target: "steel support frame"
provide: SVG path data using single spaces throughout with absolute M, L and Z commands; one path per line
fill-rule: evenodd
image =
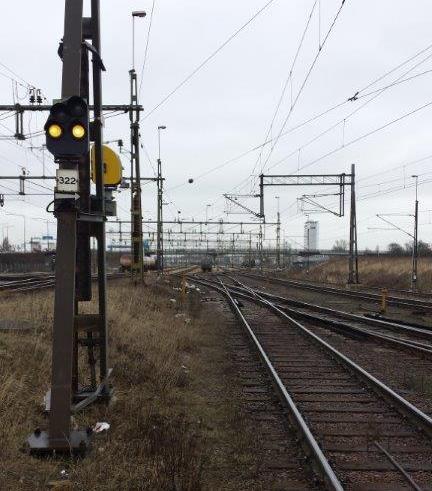
M 43 112 L 50 111 L 52 105 L 27 105 L 16 104 L 12 105 L 0 105 L 0 112 L 14 111 L 18 113 L 24 113 L 25 111 L 36 112 Z M 122 111 L 126 113 L 130 112 L 131 106 L 126 104 L 103 104 L 102 107 L 102 111 Z M 140 105 L 134 105 L 133 109 L 141 112 L 145 109 Z M 94 105 L 89 105 L 90 111 L 94 110 Z
M 340 216 L 344 215 L 344 205 L 341 203 L 344 196 L 344 188 L 350 185 L 351 193 L 350 220 L 349 231 L 349 249 L 348 276 L 347 280 L 348 284 L 359 284 L 358 259 L 357 230 L 356 209 L 355 184 L 355 164 L 351 165 L 351 174 L 322 174 L 300 175 L 267 175 L 261 174 L 259 184 L 260 210 L 259 216 L 265 222 L 264 192 L 264 188 L 268 186 L 335 186 L 339 187 L 340 201 Z
M 102 134 L 102 94 L 101 75 L 102 65 L 96 57 L 100 57 L 100 0 L 91 0 L 91 18 L 83 18 L 83 0 L 65 0 L 65 28 L 63 42 L 63 52 L 62 99 L 78 95 L 88 99 L 89 53 L 84 43 L 85 38 L 92 39 L 93 59 L 93 80 L 94 120 L 93 135 L 96 165 L 96 198 L 90 202 L 89 165 L 88 155 L 78 159 L 57 160 L 61 169 L 80 169 L 80 179 L 79 200 L 55 196 L 55 213 L 57 220 L 57 247 L 52 358 L 52 382 L 50 394 L 48 432 L 35 431 L 27 440 L 32 453 L 47 453 L 84 454 L 89 446 L 91 432 L 71 430 L 71 412 L 82 408 L 98 399 L 108 399 L 111 392 L 107 383 L 108 375 L 106 305 L 105 216 L 105 189 L 103 183 Z M 92 355 L 94 346 L 99 347 L 99 386 L 86 391 L 80 391 L 78 381 L 78 363 L 79 333 L 83 326 L 88 338 L 83 342 L 89 349 L 89 364 L 93 386 L 96 382 L 95 361 Z M 92 278 L 87 250 L 91 234 L 97 238 L 98 284 L 98 314 L 79 314 L 79 300 L 91 300 L 91 291 L 85 286 Z M 99 334 L 97 340 L 92 340 L 93 333 Z M 84 255 L 79 249 L 85 248 Z
M 345 214 L 345 186 L 342 182 L 340 185 L 340 189 L 338 193 L 325 193 L 309 195 L 303 195 L 298 199 L 301 203 L 300 209 L 304 214 L 309 215 L 309 214 L 327 212 L 332 214 L 338 217 L 343 217 Z M 315 200 L 317 198 L 329 197 L 328 196 L 339 196 L 339 207 L 337 212 L 323 205 Z M 311 209 L 305 209 L 305 204 L 315 206 Z
M 226 225 L 238 225 L 241 227 L 245 225 L 252 225 L 259 226 L 261 222 L 250 222 L 230 221 L 226 221 L 222 220 L 218 221 L 196 221 L 188 220 L 174 221 L 164 220 L 162 225 L 195 225 L 199 226 Z M 113 224 L 117 223 L 130 224 L 132 221 L 124 220 L 118 220 L 114 221 L 109 221 L 108 224 Z M 142 225 L 150 224 L 154 225 L 158 223 L 157 220 L 144 220 Z M 276 226 L 278 222 L 266 222 L 265 224 L 268 226 Z
M 224 194 L 223 196 L 225 197 L 227 201 L 233 204 L 243 210 L 242 212 L 238 212 L 237 214 L 250 214 L 256 217 L 256 218 L 260 218 L 260 214 L 258 211 L 258 213 L 254 211 L 248 207 L 238 201 L 239 198 L 258 198 L 261 196 L 259 195 L 249 195 L 229 194 Z M 235 214 L 235 212 L 230 211 L 229 213 L 227 210 L 227 214 Z

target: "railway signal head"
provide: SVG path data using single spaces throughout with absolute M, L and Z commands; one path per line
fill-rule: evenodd
M 52 106 L 48 119 L 45 125 L 46 141 L 47 149 L 56 157 L 63 157 L 68 158 L 85 156 L 89 151 L 89 110 L 87 102 L 82 97 L 74 96 Z

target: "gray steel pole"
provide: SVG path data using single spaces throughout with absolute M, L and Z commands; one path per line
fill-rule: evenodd
M 414 239 L 413 243 L 412 266 L 412 275 L 411 288 L 413 292 L 417 290 L 417 284 L 418 262 L 418 202 L 416 199 L 415 204 L 414 227 Z
M 359 280 L 358 267 L 358 255 L 357 234 L 356 211 L 355 181 L 355 166 L 356 165 L 352 164 L 351 169 L 351 196 L 350 219 L 350 226 L 349 249 L 349 263 L 348 284 L 358 284 Z
M 131 272 L 133 279 L 137 272 L 142 283 L 143 279 L 143 251 L 142 228 L 142 205 L 141 186 L 140 163 L 140 113 L 136 109 L 138 101 L 137 74 L 133 68 L 130 72 L 130 88 L 131 106 L 130 110 L 131 148 L 130 154 L 131 160 L 131 219 L 132 223 L 131 238 L 131 256 L 132 263 Z
M 276 239 L 276 260 L 277 266 L 279 269 L 281 265 L 280 262 L 280 233 L 281 229 L 280 224 L 281 226 L 280 217 L 280 196 L 276 197 L 278 205 L 277 206 L 277 218 Z
M 411 285 L 411 289 L 413 292 L 417 290 L 417 285 L 418 263 L 418 204 L 419 206 L 418 197 L 418 175 L 413 175 L 416 181 L 415 186 L 415 197 L 416 197 L 415 201 L 414 224 L 413 244 L 412 259 L 412 266 Z
M 157 270 L 161 273 L 163 270 L 163 208 L 163 189 L 162 170 L 162 166 L 160 158 L 158 158 L 157 165 L 158 186 L 157 205 Z
M 162 273 L 164 269 L 164 257 L 163 234 L 163 181 L 162 173 L 161 150 L 161 136 L 160 134 L 161 130 L 165 130 L 167 126 L 160 125 L 158 128 L 158 148 L 157 171 L 158 194 L 157 197 L 157 270 Z

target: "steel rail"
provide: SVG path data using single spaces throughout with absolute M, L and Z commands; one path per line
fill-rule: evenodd
M 404 478 L 412 487 L 415 491 L 424 491 L 417 484 L 414 480 L 408 473 L 396 460 L 385 448 L 376 441 L 375 440 L 374 444 L 386 457 L 391 463 L 399 472 Z
M 327 318 L 290 308 L 283 305 L 277 304 L 278 307 L 296 317 L 301 317 L 306 319 L 323 323 L 338 331 L 345 335 L 349 332 L 363 336 L 377 339 L 391 346 L 396 346 L 418 354 L 432 356 L 432 345 L 373 331 L 355 326 L 332 319 Z M 368 324 L 374 324 L 378 327 L 395 331 L 400 331 L 407 330 L 428 339 L 432 339 L 432 332 L 426 331 L 401 324 L 367 318 L 353 314 L 343 312 L 333 309 L 286 298 L 266 293 L 259 290 L 255 290 L 258 294 L 267 299 L 285 303 L 331 315 L 337 318 L 342 318 Z M 235 282 L 243 284 L 234 278 L 229 277 Z M 236 291 L 236 286 L 231 288 Z M 238 289 L 242 294 L 242 288 Z
M 336 350 L 323 340 L 309 330 L 280 310 L 272 303 L 256 294 L 252 289 L 245 287 L 251 295 L 240 294 L 232 291 L 232 287 L 228 287 L 219 280 L 224 290 L 222 291 L 214 282 L 206 281 L 195 278 L 193 279 L 199 283 L 222 292 L 229 302 L 236 315 L 247 329 L 248 333 L 253 340 L 255 345 L 259 344 L 261 358 L 268 361 L 272 367 L 272 365 L 267 355 L 252 330 L 240 309 L 240 307 L 232 295 L 239 296 L 253 302 L 266 307 L 280 316 L 288 320 L 290 324 L 298 328 L 302 334 L 312 338 L 321 348 L 325 348 L 323 352 L 330 351 L 333 359 L 337 358 L 348 371 L 367 384 L 377 395 L 388 403 L 404 416 L 408 416 L 411 422 L 415 424 L 416 429 L 422 429 L 430 438 L 432 434 L 432 419 L 392 390 L 341 353 Z M 412 478 L 398 462 L 390 454 L 386 453 L 386 456 L 394 467 L 415 490 L 420 489 Z M 288 391 L 279 379 L 285 392 L 289 395 Z M 310 437 L 314 438 L 312 432 Z M 304 420 L 300 412 L 301 419 Z
M 401 289 L 389 287 L 377 286 L 361 284 L 354 284 L 353 287 L 355 287 L 356 291 L 360 293 L 361 292 L 370 293 L 374 294 L 374 291 L 378 291 L 380 292 L 385 288 L 389 292 L 397 294 L 407 295 L 410 297 L 419 299 L 427 301 L 427 299 L 432 297 L 432 292 L 418 291 L 414 291 L 406 289 Z M 330 281 L 326 282 L 326 286 L 337 288 L 344 287 L 341 283 Z M 319 286 L 321 286 L 322 282 L 312 280 L 308 280 L 302 279 L 302 283 Z M 245 271 L 246 267 L 232 267 L 228 269 L 240 274 Z M 270 274 L 274 273 L 274 270 L 268 269 L 263 269 L 263 273 L 267 273 Z M 290 278 L 278 278 L 281 279 L 285 279 L 290 280 Z M 293 279 L 292 281 L 298 281 Z
M 16 286 L 19 287 L 25 285 L 31 285 L 31 284 L 50 280 L 54 278 L 54 275 L 49 275 L 42 277 L 38 278 L 32 277 L 34 278 L 25 278 L 18 280 L 9 281 L 5 281 L 5 283 L 1 284 L 0 285 L 0 291 L 5 290 L 7 290 Z
M 23 287 L 19 285 L 20 281 L 19 280 L 14 282 L 13 281 L 14 285 L 0 285 L 0 286 L 4 288 L 0 288 L 0 293 L 22 293 L 41 290 L 54 287 L 55 285 L 55 278 L 49 279 L 22 280 L 20 284 L 24 283 Z M 120 273 L 111 273 L 113 274 L 107 275 L 107 279 L 114 279 L 126 277 Z M 93 276 L 92 280 L 94 281 L 97 279 Z M 30 280 L 33 284 L 27 284 Z
M 432 330 L 426 326 L 407 324 L 387 318 L 383 319 L 355 314 L 334 309 L 329 307 L 325 307 L 317 304 L 313 304 L 295 299 L 288 299 L 288 298 L 258 290 L 261 295 L 271 300 L 279 301 L 300 307 L 301 308 L 305 308 L 347 319 L 363 323 L 371 324 L 383 328 L 395 331 L 405 331 L 427 339 L 432 339 Z M 225 275 L 233 281 L 242 284 L 235 278 L 229 275 Z
M 392 404 L 400 413 L 413 421 L 430 437 L 432 437 L 432 418 L 427 415 L 371 374 L 310 330 L 291 317 L 274 304 L 247 287 L 246 287 L 262 305 L 267 305 L 269 309 L 278 314 L 285 319 L 302 333 L 314 341 L 319 346 L 333 355 L 347 368 L 359 378 L 363 380 L 367 385 L 380 394 L 380 396 Z
M 276 306 L 296 318 L 300 318 L 315 322 L 323 323 L 331 327 L 330 329 L 335 330 L 345 335 L 351 334 L 363 337 L 368 337 L 372 339 L 380 341 L 394 348 L 395 347 L 407 350 L 418 355 L 432 357 L 432 345 L 406 340 L 392 336 L 375 332 L 350 325 L 333 319 L 325 318 L 315 314 L 308 313 L 294 309 L 278 304 L 273 304 Z M 247 300 L 252 300 L 252 297 L 245 295 L 241 289 L 234 287 L 230 287 L 230 290 L 237 293 Z
M 228 286 L 227 290 L 232 292 L 235 295 L 265 306 L 270 310 L 287 320 L 289 324 L 299 330 L 305 337 L 310 339 L 321 348 L 329 353 L 359 379 L 363 380 L 371 389 L 396 409 L 401 414 L 409 419 L 430 438 L 432 438 L 432 418 L 430 417 L 360 366 L 348 357 L 336 349 L 309 329 L 284 312 L 281 308 L 264 298 L 252 289 L 246 286 L 244 288 L 250 292 L 250 296 L 233 291 Z M 194 280 L 212 288 L 216 287 L 213 283 L 194 278 Z
M 299 281 L 276 278 L 239 272 L 237 274 L 262 281 L 267 281 L 307 290 L 317 291 L 323 293 L 327 293 L 349 297 L 367 301 L 372 301 L 376 302 L 381 301 L 381 295 L 372 293 L 353 291 L 348 291 L 341 288 L 336 288 L 323 285 L 319 285 L 304 283 Z M 417 308 L 427 310 L 428 312 L 432 312 L 432 302 L 418 299 L 417 300 L 393 296 L 387 296 L 387 304 L 405 308 Z
M 214 285 L 211 287 L 217 290 L 225 296 L 231 308 L 236 316 L 240 321 L 259 353 L 261 359 L 284 405 L 289 411 L 289 418 L 292 424 L 295 425 L 301 437 L 302 446 L 308 455 L 312 458 L 314 470 L 320 477 L 328 490 L 337 491 L 343 491 L 344 489 L 318 444 L 311 432 L 305 420 L 284 385 L 261 344 L 241 311 L 237 303 L 223 283 L 221 281 L 221 289 Z

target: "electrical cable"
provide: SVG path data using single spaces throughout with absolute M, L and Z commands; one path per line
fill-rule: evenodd
M 144 76 L 146 65 L 148 54 L 149 44 L 152 26 L 155 7 L 156 0 L 153 0 L 152 5 L 149 24 L 146 42 L 146 44 L 143 63 L 141 71 L 139 89 L 138 94 L 140 98 L 144 77 Z
M 357 96 L 346 99 L 305 120 L 291 128 L 281 134 L 281 138 L 311 123 L 351 102 L 360 100 L 379 91 L 383 91 L 405 82 L 410 81 L 418 77 L 428 74 L 429 70 L 415 75 L 406 79 L 395 81 L 386 86 L 364 95 L 359 95 L 364 91 L 376 83 L 407 64 L 424 52 L 432 48 L 431 44 L 397 66 L 379 77 L 373 82 L 369 83 L 364 87 L 356 92 Z M 206 171 L 194 177 L 194 182 L 212 173 L 240 160 L 244 157 L 268 145 L 276 139 L 272 138 L 265 141 L 261 144 L 251 148 L 240 154 L 217 165 Z M 250 175 L 233 188 L 233 190 L 238 189 L 246 183 L 253 174 Z M 405 75 L 429 59 L 430 55 L 406 72 Z M 187 183 L 182 183 L 168 189 L 172 191 L 188 184 Z M 284 158 L 286 159 L 295 154 L 301 147 L 300 147 Z M 341 120 L 336 124 L 332 126 L 329 130 L 334 128 L 344 120 Z M 350 117 L 356 112 L 351 112 L 345 119 Z M 272 168 L 283 161 L 280 161 L 271 167 Z M 323 136 L 328 131 L 322 133 Z
M 299 166 L 299 170 L 309 167 L 322 160 L 368 137 L 410 116 L 415 114 L 424 109 L 432 105 L 432 101 L 430 101 L 425 104 L 407 113 L 406 113 L 399 117 L 390 121 L 383 125 L 356 138 L 355 138 L 344 145 L 336 148 L 325 154 L 300 167 Z
M 239 28 L 232 34 L 214 51 L 206 58 L 185 78 L 172 90 L 155 106 L 147 113 L 143 117 L 144 121 L 152 114 L 160 107 L 166 103 L 170 98 L 188 82 L 203 68 L 220 52 L 234 39 L 276 0 L 270 0 L 261 8 L 244 24 Z
M 339 8 L 320 46 L 320 47 L 313 60 L 300 87 L 294 100 L 277 136 L 263 165 L 261 169 L 261 173 L 263 173 L 267 164 L 270 159 L 275 147 L 278 143 L 281 136 L 296 106 L 303 91 L 322 52 L 329 38 L 331 33 L 334 28 L 339 17 L 346 2 L 346 0 L 342 0 L 341 6 Z
M 290 79 L 292 84 L 292 78 L 293 72 L 305 38 L 318 0 L 315 1 L 310 12 L 298 46 L 293 60 L 290 67 L 288 75 L 284 83 L 281 95 L 280 96 L 270 124 L 267 132 L 263 141 L 267 141 L 269 136 L 271 133 L 277 116 L 282 103 L 284 99 L 287 88 L 290 81 Z M 261 149 L 252 172 L 252 174 L 254 173 L 256 168 L 261 160 L 263 149 L 265 147 L 261 147 Z

